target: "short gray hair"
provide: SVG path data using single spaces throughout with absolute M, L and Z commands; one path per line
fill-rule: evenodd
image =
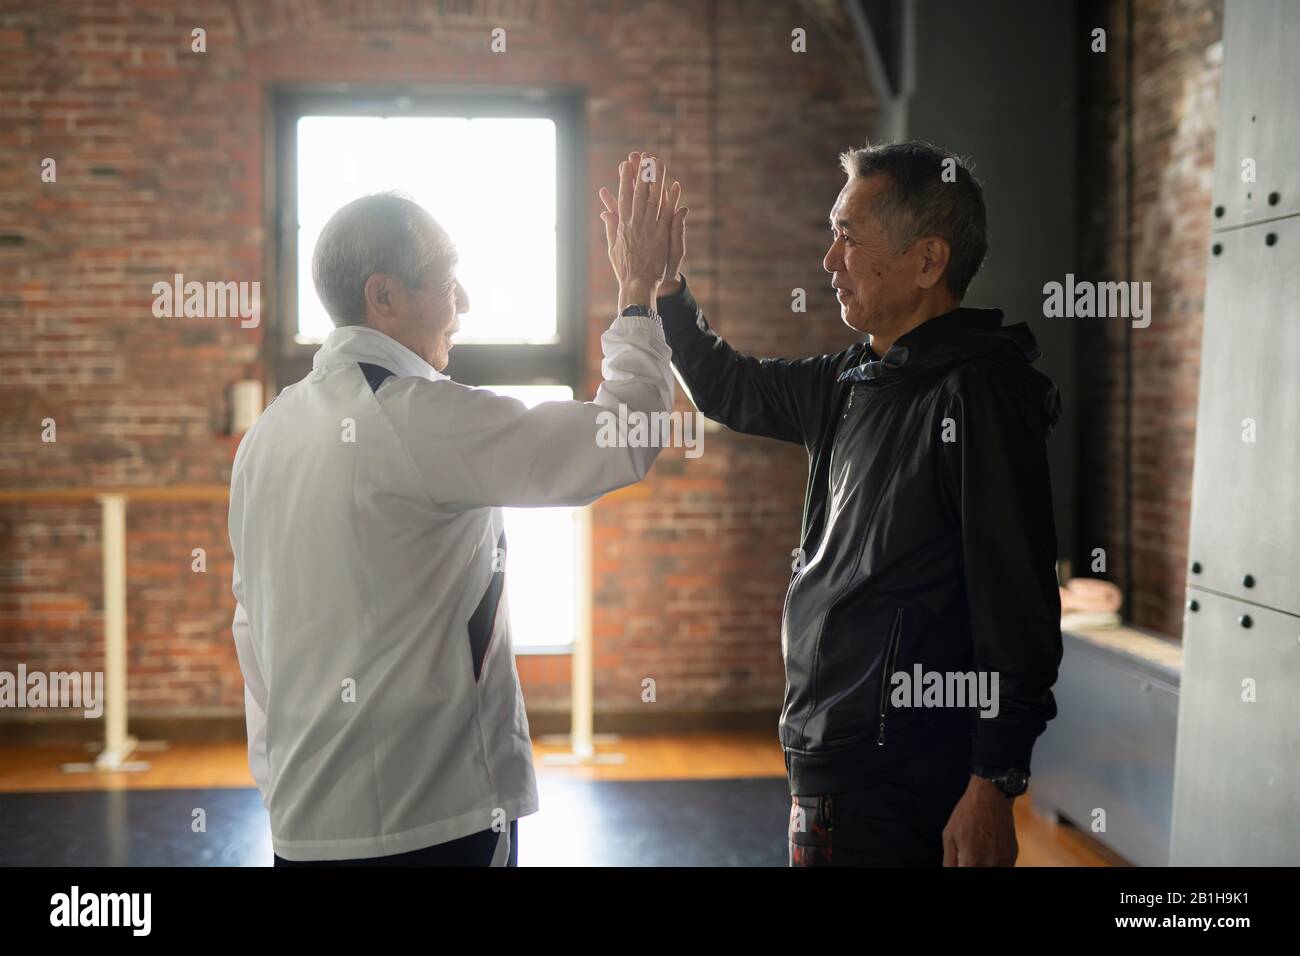
M 919 237 L 930 235 L 942 237 L 950 245 L 950 260 L 945 277 L 947 287 L 960 301 L 986 258 L 988 246 L 986 213 L 982 188 L 971 173 L 967 161 L 927 143 L 911 141 L 853 149 L 840 155 L 841 166 L 851 179 L 880 174 L 887 176 L 893 188 L 877 197 L 873 211 L 899 254 Z
M 365 196 L 350 202 L 334 213 L 323 227 L 313 252 L 312 275 L 317 294 L 336 326 L 361 325 L 366 321 L 365 283 L 375 272 L 394 275 L 410 288 L 422 287 L 432 266 L 437 268 L 437 281 L 453 282 L 457 254 L 449 236 L 426 210 L 401 194 L 389 192 Z

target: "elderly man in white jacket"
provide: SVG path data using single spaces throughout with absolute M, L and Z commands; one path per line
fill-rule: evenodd
M 412 202 L 393 195 L 366 196 L 338 210 L 321 233 L 312 263 L 319 296 L 336 324 L 306 378 L 284 389 L 240 443 L 232 472 L 229 529 L 234 555 L 235 639 L 245 687 L 250 766 L 270 817 L 276 866 L 306 863 L 480 865 L 513 863 L 517 818 L 538 811 L 528 725 L 513 656 L 504 587 L 505 551 L 501 506 L 578 506 L 644 477 L 658 453 L 657 447 L 602 447 L 597 440 L 602 414 L 621 405 L 642 413 L 669 412 L 674 402 L 670 352 L 653 306 L 666 262 L 672 219 L 685 214 L 677 184 L 665 191 L 662 163 L 634 152 L 622 166 L 618 210 L 602 215 L 619 288 L 619 313 L 603 336 L 603 380 L 593 402 L 549 402 L 529 410 L 517 400 L 457 384 L 442 374 L 467 297 L 454 272 L 455 248 L 433 217 Z

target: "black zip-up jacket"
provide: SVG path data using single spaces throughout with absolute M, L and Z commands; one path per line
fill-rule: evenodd
M 1058 393 L 1050 379 L 1030 366 L 1040 353 L 1026 325 L 1001 326 L 1001 311 L 963 308 L 931 319 L 898 339 L 882 360 L 863 342 L 837 354 L 795 360 L 760 359 L 738 354 L 710 328 L 688 287 L 657 301 L 676 370 L 701 413 L 733 430 L 804 445 L 810 464 L 801 536 L 804 564 L 792 574 L 781 625 L 787 687 L 779 731 L 794 794 L 850 792 L 875 778 L 899 751 L 935 748 L 972 733 L 971 768 L 1029 770 L 1032 745 L 1056 712 L 1052 690 L 1062 653 L 1055 533 L 1045 439 L 1061 414 Z M 997 716 L 980 717 L 976 708 L 898 706 L 888 674 L 929 672 L 998 674 Z

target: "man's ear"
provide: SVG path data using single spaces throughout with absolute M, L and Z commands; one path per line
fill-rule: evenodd
M 920 267 L 916 282 L 920 288 L 928 290 L 936 286 L 942 279 L 950 262 L 951 252 L 949 243 L 939 236 L 928 236 L 919 240 Z
M 366 280 L 363 290 L 367 314 L 371 316 L 392 317 L 396 312 L 396 281 L 395 277 L 382 273 L 374 273 Z

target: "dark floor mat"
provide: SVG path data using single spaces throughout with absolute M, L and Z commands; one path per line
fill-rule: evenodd
M 527 866 L 785 866 L 789 797 L 785 778 L 594 782 L 545 775 L 539 779 L 540 812 L 519 821 L 519 864 Z M 0 866 L 269 866 L 272 854 L 268 818 L 255 789 L 189 789 L 0 794 Z M 195 810 L 202 810 L 207 832 L 194 832 Z

